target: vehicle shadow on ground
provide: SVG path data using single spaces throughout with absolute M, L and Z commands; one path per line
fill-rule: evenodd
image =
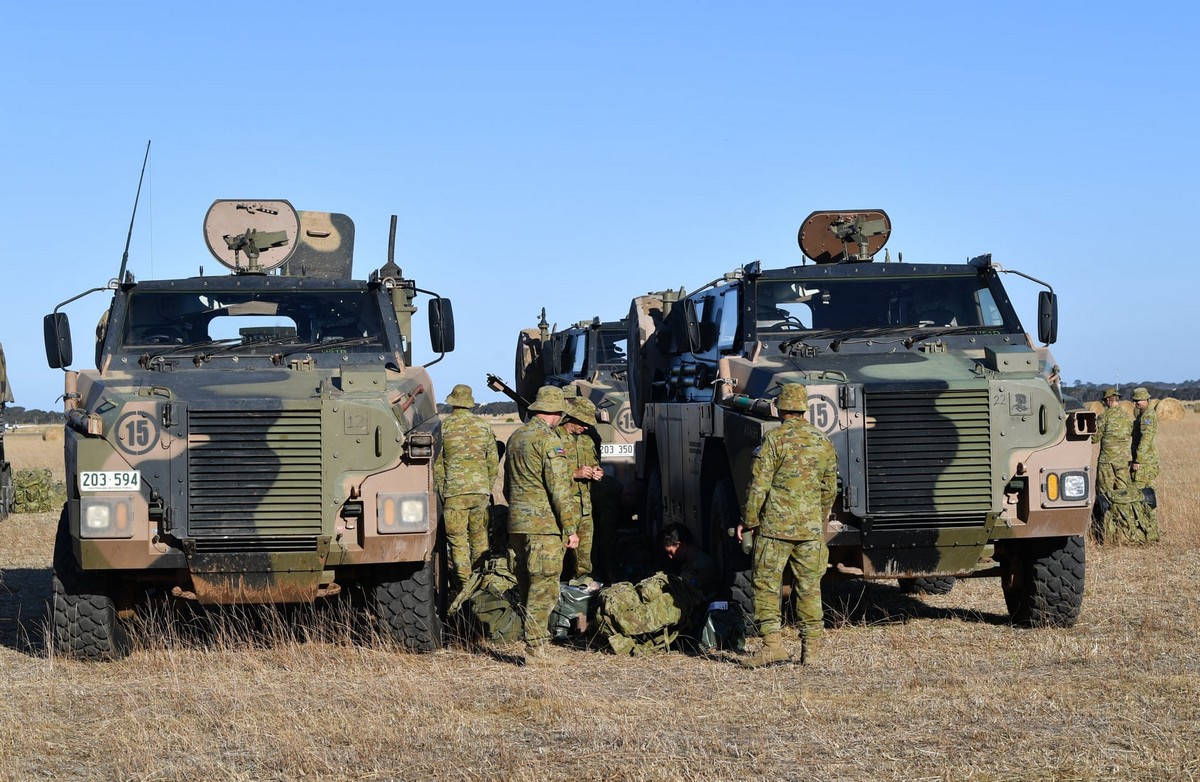
M 30 656 L 39 656 L 43 653 L 48 601 L 51 595 L 51 568 L 7 568 L 0 571 L 0 645 Z
M 822 600 L 827 626 L 896 624 L 923 619 L 946 619 L 1005 626 L 1011 622 L 1008 615 L 962 608 L 942 607 L 929 604 L 920 597 L 903 591 L 895 584 L 861 581 L 847 581 L 822 585 Z

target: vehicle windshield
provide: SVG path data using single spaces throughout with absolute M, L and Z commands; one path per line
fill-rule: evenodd
M 777 333 L 785 337 L 801 331 L 915 328 L 993 328 L 1005 331 L 1021 331 L 1018 322 L 1006 323 L 1004 314 L 984 280 L 977 276 L 891 277 L 815 280 L 759 280 L 756 286 L 757 304 L 756 323 L 759 336 Z
M 261 290 L 249 291 L 177 291 L 135 290 L 130 293 L 120 347 L 132 349 L 156 349 L 160 351 L 199 345 L 220 345 L 227 349 L 253 353 L 259 350 L 274 353 L 293 345 L 320 350 L 324 345 L 347 351 L 377 352 L 381 344 L 383 329 L 377 304 L 368 291 Z
M 602 365 L 609 365 L 614 364 L 623 365 L 627 362 L 626 345 L 628 337 L 627 330 L 621 325 L 610 327 L 602 327 L 599 331 L 599 339 L 597 343 L 597 364 Z

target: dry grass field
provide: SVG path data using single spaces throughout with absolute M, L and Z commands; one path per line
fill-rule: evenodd
M 833 624 L 823 662 L 813 667 L 783 666 L 750 673 L 727 661 L 674 654 L 645 659 L 621 659 L 593 652 L 566 652 L 570 664 L 550 669 L 525 669 L 480 650 L 455 646 L 429 657 L 404 654 L 383 643 L 354 641 L 344 621 L 328 615 L 248 630 L 235 619 L 205 635 L 172 630 L 143 638 L 131 658 L 113 664 L 90 664 L 57 658 L 42 642 L 55 514 L 20 515 L 0 524 L 0 780 L 61 779 L 132 780 L 721 780 L 734 779 L 969 780 L 1191 780 L 1200 777 L 1200 551 L 1200 414 L 1160 429 L 1164 469 L 1159 489 L 1163 543 L 1149 550 L 1090 547 L 1084 614 L 1073 629 L 1023 630 L 1007 626 L 999 584 L 991 580 L 962 581 L 949 595 L 911 599 L 887 583 L 839 590 L 828 602 Z M 54 466 L 62 444 L 14 436 L 7 447 L 16 467 Z

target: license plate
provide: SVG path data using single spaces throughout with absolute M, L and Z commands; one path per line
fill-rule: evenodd
M 601 457 L 633 457 L 635 454 L 635 446 L 631 443 L 601 443 Z
M 79 476 L 80 491 L 125 491 L 138 490 L 140 486 L 140 472 L 135 470 L 129 471 L 80 471 Z

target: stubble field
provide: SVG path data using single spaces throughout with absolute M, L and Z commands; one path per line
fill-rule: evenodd
M 1160 429 L 1163 474 L 1159 486 L 1162 544 L 1146 549 L 1088 547 L 1087 593 L 1080 622 L 1072 629 L 1024 630 L 1008 626 L 999 584 L 989 579 L 961 582 L 949 595 L 911 599 L 888 583 L 839 589 L 829 595 L 828 614 L 833 623 L 821 664 L 745 672 L 729 659 L 705 659 L 676 654 L 628 660 L 593 652 L 565 652 L 567 665 L 529 670 L 478 649 L 456 646 L 430 656 L 405 655 L 385 643 L 357 640 L 336 615 L 248 630 L 234 618 L 210 633 L 143 637 L 131 658 L 97 665 L 59 658 L 45 648 L 43 636 L 55 513 L 16 515 L 0 523 L 0 779 L 197 780 L 544 780 L 863 779 L 867 780 L 1194 779 L 1200 776 L 1200 605 L 1196 592 L 1200 507 L 1200 414 Z M 15 467 L 51 466 L 61 478 L 61 444 L 12 435 L 6 445 Z

